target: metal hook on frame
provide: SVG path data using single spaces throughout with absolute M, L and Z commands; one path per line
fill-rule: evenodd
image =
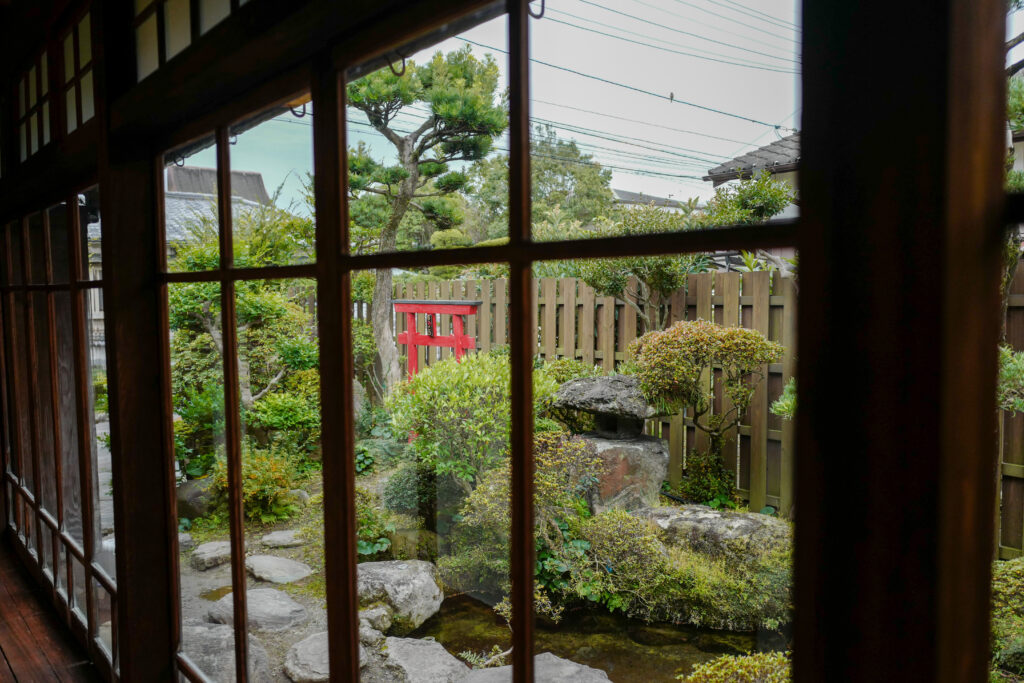
M 400 77 L 404 75 L 406 71 L 406 58 L 400 54 L 399 55 L 402 61 L 401 64 L 401 71 L 397 71 L 394 67 L 393 64 L 389 59 L 388 66 L 392 73 L 398 77 Z
M 236 145 L 237 141 L 237 134 L 232 134 L 229 139 L 229 144 L 232 145 Z
M 540 19 L 544 16 L 545 12 L 545 0 L 540 0 L 540 12 L 535 14 L 530 7 L 530 2 L 527 2 L 527 6 L 526 9 L 530 16 L 536 19 Z
M 185 163 L 185 159 L 183 156 L 179 156 L 175 158 L 173 163 L 178 167 L 184 167 Z
M 304 118 L 307 114 L 306 103 L 302 103 L 300 113 L 296 111 L 295 107 L 289 107 L 291 113 L 294 117 L 299 118 Z

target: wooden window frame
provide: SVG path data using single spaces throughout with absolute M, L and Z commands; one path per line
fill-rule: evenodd
M 90 425 L 94 417 L 89 399 L 91 382 L 90 331 L 86 329 L 85 308 L 93 291 L 103 289 L 103 280 L 89 280 L 82 266 L 82 230 L 77 191 L 57 203 L 0 227 L 0 256 L 9 264 L 20 263 L 21 283 L 14 283 L 10 266 L 0 287 L 3 309 L 3 328 L 17 357 L 29 360 L 24 384 L 11 366 L 4 347 L 0 347 L 0 376 L 4 376 L 3 420 L 11 450 L 4 455 L 19 464 L 17 476 L 5 466 L 2 473 L 5 491 L 15 500 L 14 517 L 6 521 L 17 550 L 38 581 L 48 587 L 52 602 L 69 628 L 87 648 L 99 670 L 111 681 L 117 678 L 113 663 L 118 660 L 117 583 L 94 559 L 97 545 L 93 479 L 94 467 Z M 67 294 L 71 321 L 70 327 L 73 372 L 79 484 L 81 497 L 82 545 L 64 529 L 64 485 L 59 396 L 57 326 L 55 303 L 56 294 Z M 42 434 L 36 417 L 34 379 L 38 362 L 33 297 L 45 296 L 48 361 L 51 370 L 49 387 L 52 433 Z M 63 207 L 67 229 L 68 272 L 56 276 L 53 270 L 50 213 Z M 98 643 L 99 629 L 95 583 L 111 596 L 111 653 L 101 655 Z M 29 219 L 40 214 L 46 281 L 33 283 Z M 53 467 L 55 494 L 55 517 L 41 507 L 42 467 Z M 85 623 L 75 613 L 76 579 L 71 557 L 81 566 L 86 604 L 82 606 Z M 26 339 L 19 339 L 16 326 L 11 324 L 17 295 L 24 296 L 23 316 Z M 51 578 L 42 570 L 38 547 L 41 542 L 51 544 Z M 53 440 L 53 463 L 42 463 L 38 444 L 41 439 Z M 64 596 L 59 594 L 57 576 L 58 558 L 64 558 Z M 21 443 L 19 423 L 27 412 L 29 444 Z M 12 247 L 11 230 L 20 231 L 22 244 L 18 254 Z M 20 533 L 30 520 L 35 538 L 31 545 Z M 25 468 L 30 467 L 33 473 L 32 487 L 26 485 Z
M 53 66 L 48 43 L 46 48 L 40 50 L 29 68 L 21 73 L 21 77 L 17 79 L 14 86 L 15 138 L 17 142 L 17 163 L 24 163 L 37 154 L 44 146 L 52 143 L 55 138 L 55 129 L 52 124 L 54 115 L 53 94 Z M 36 98 L 34 103 L 29 102 L 29 93 L 33 85 L 29 81 L 29 75 L 34 71 L 35 78 L 34 86 Z M 34 151 L 32 147 L 32 129 L 31 122 L 38 120 Z M 49 126 L 50 139 L 44 143 L 44 126 Z M 24 150 L 22 146 L 21 129 L 22 125 L 26 126 Z M 47 67 L 44 80 L 42 65 L 45 61 Z M 49 104 L 47 116 L 43 116 L 46 104 Z M 42 90 L 44 83 L 46 87 L 45 95 Z M 24 90 L 21 83 L 25 84 Z
M 70 23 L 69 28 L 61 33 L 55 43 L 55 49 L 59 52 L 61 57 L 58 61 L 61 76 L 58 87 L 61 94 L 59 108 L 64 115 L 61 119 L 61 129 L 66 137 L 81 130 L 83 126 L 96 117 L 96 96 L 94 47 L 96 43 L 91 12 L 91 5 L 87 5 L 84 11 L 80 11 Z M 87 121 L 83 121 L 83 78 L 93 73 L 93 116 Z M 82 48 L 80 42 L 79 25 L 86 16 L 90 16 L 90 53 L 87 60 L 83 62 Z M 76 125 L 73 131 L 69 131 L 67 125 L 67 93 L 73 89 L 75 93 L 75 107 L 74 116 Z M 68 37 L 72 38 L 71 48 L 73 52 L 72 66 L 74 73 L 66 74 L 65 69 L 67 61 L 64 51 L 66 45 L 65 41 Z

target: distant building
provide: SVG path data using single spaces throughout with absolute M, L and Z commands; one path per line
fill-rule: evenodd
M 687 206 L 683 203 L 669 198 L 665 198 L 640 192 L 635 192 L 612 188 L 615 203 L 620 205 L 629 206 L 647 206 L 652 205 L 674 212 L 682 212 Z

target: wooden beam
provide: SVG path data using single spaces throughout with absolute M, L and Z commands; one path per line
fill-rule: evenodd
M 804 61 L 802 143 L 799 330 L 795 569 L 794 680 L 985 682 L 989 655 L 988 596 L 992 550 L 996 423 L 994 406 L 998 315 L 998 278 L 1003 209 L 1002 168 L 1004 154 L 1003 1 L 909 0 L 900 3 L 872 0 L 855 4 L 803 2 Z M 869 105 L 851 107 L 851 97 Z

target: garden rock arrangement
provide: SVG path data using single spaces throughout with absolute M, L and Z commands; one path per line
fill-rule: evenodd
M 292 646 L 286 654 L 284 666 L 284 672 L 293 683 L 319 683 L 329 681 L 328 632 L 321 632 L 310 636 Z M 360 658 L 361 666 L 365 658 L 365 651 L 360 645 Z
M 305 541 L 297 535 L 298 530 L 279 530 L 264 535 L 261 539 L 261 543 L 266 546 L 272 548 L 285 548 L 298 547 L 304 545 Z
M 245 563 L 246 568 L 253 577 L 263 581 L 279 584 L 285 584 L 295 582 L 306 578 L 312 574 L 312 569 L 306 564 L 286 558 L 270 555 L 256 555 L 246 558 Z
M 305 608 L 283 592 L 268 588 L 261 589 L 249 589 L 246 594 L 248 624 L 253 630 L 280 632 L 297 626 L 307 621 L 307 612 Z M 233 594 L 229 593 L 216 601 L 209 610 L 207 617 L 210 622 L 231 625 L 234 619 L 233 604 Z
M 652 522 L 662 530 L 664 540 L 670 545 L 685 546 L 712 556 L 735 558 L 748 555 L 752 551 L 788 550 L 791 546 L 792 537 L 791 527 L 781 520 L 765 514 L 717 510 L 701 504 L 680 506 L 648 507 L 634 511 L 634 515 Z
M 549 652 L 534 656 L 535 680 L 547 683 L 598 683 L 610 681 L 607 674 L 603 671 L 561 658 Z M 461 683 L 510 683 L 512 679 L 512 669 L 511 665 L 494 668 L 475 670 L 461 679 Z
M 230 543 L 226 541 L 213 541 L 202 544 L 195 548 L 191 556 L 191 563 L 194 568 L 199 571 L 204 571 L 210 568 L 229 562 L 231 558 L 231 554 Z
M 182 627 L 183 650 L 187 652 L 190 659 L 212 680 L 234 680 L 235 675 L 234 640 L 234 628 L 226 625 L 195 623 L 185 623 Z M 271 673 L 269 658 L 265 650 L 251 634 L 248 639 L 249 680 L 255 683 L 271 683 L 274 679 Z
M 664 440 L 642 434 L 644 420 L 656 415 L 655 409 L 647 403 L 641 392 L 638 380 L 634 377 L 617 375 L 606 377 L 586 377 L 565 382 L 559 389 L 553 407 L 558 410 L 570 410 L 588 413 L 595 417 L 597 432 L 583 435 L 594 445 L 605 466 L 605 472 L 599 482 L 592 504 L 596 512 L 616 508 L 631 510 L 656 504 L 662 483 L 667 477 L 669 454 Z
M 432 563 L 419 560 L 366 562 L 358 564 L 358 589 L 360 605 L 366 607 L 385 605 L 390 609 L 391 633 L 401 636 L 411 632 L 439 610 L 444 597 L 437 578 L 437 570 Z

